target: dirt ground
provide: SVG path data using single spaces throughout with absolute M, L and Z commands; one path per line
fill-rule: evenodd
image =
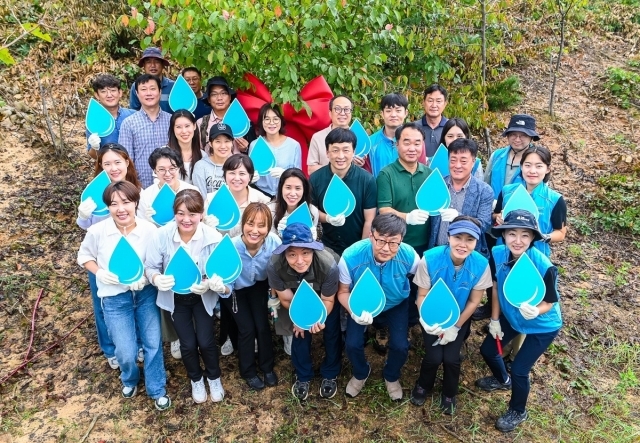
M 280 385 L 257 393 L 250 392 L 238 374 L 236 356 L 220 357 L 226 395 L 223 404 L 194 405 L 184 367 L 165 349 L 168 391 L 175 406 L 160 414 L 143 392 L 129 402 L 121 398 L 118 372 L 109 368 L 97 345 L 86 275 L 74 261 L 83 233 L 74 223 L 80 193 L 91 175 L 91 163 L 85 154 L 81 117 L 68 121 L 73 151 L 65 164 L 52 161 L 24 128 L 2 129 L 0 140 L 0 327 L 0 379 L 24 361 L 30 339 L 32 309 L 42 289 L 43 295 L 36 313 L 36 326 L 30 357 L 58 341 L 59 346 L 44 354 L 0 386 L 0 443 L 73 441 L 102 442 L 397 441 L 605 441 L 598 432 L 604 419 L 621 427 L 608 430 L 619 441 L 639 441 L 638 381 L 622 394 L 630 410 L 620 409 L 618 423 L 601 409 L 614 407 L 602 403 L 620 382 L 624 358 L 636 358 L 640 337 L 638 322 L 640 249 L 630 236 L 607 233 L 582 237 L 570 226 L 566 242 L 554 247 L 553 259 L 561 268 L 560 288 L 565 326 L 552 348 L 533 369 L 530 406 L 531 419 L 512 435 L 501 435 L 492 425 L 505 408 L 508 394 L 481 395 L 473 386 L 473 380 L 488 373 L 479 354 L 482 324 L 475 323 L 464 362 L 459 407 L 452 419 L 438 412 L 439 391 L 420 409 L 406 401 L 396 404 L 389 401 L 380 373 L 384 360 L 369 345 L 366 350 L 374 370 L 363 393 L 356 399 L 345 399 L 343 392 L 351 373 L 346 357 L 339 380 L 339 392 L 333 400 L 322 400 L 318 394 L 319 380 L 313 381 L 311 399 L 302 405 L 291 397 L 291 365 L 278 340 L 276 359 Z M 619 40 L 591 37 L 579 41 L 579 48 L 565 58 L 558 84 L 554 118 L 546 114 L 549 85 L 548 64 L 531 62 L 518 69 L 526 99 L 514 112 L 535 114 L 543 141 L 554 152 L 552 186 L 564 195 L 572 218 L 590 214 L 585 204 L 599 176 L 615 171 L 629 172 L 640 167 L 638 113 L 618 108 L 603 99 L 600 77 L 608 66 L 624 66 L 631 45 Z M 417 377 L 422 350 L 412 349 L 401 379 L 407 397 Z M 499 127 L 491 131 L 494 147 L 503 145 Z M 323 351 L 318 338 L 314 350 L 318 364 Z M 618 284 L 615 271 L 624 267 L 624 284 Z M 622 145 L 613 141 L 621 133 L 630 143 Z M 417 330 L 413 340 L 422 343 Z M 508 113 L 499 117 L 506 125 Z M 80 324 L 67 338 L 62 337 Z

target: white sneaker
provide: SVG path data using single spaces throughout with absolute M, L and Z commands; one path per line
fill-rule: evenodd
M 144 363 L 144 352 L 143 348 L 139 348 L 138 350 L 137 357 L 137 362 L 140 363 Z
M 113 357 L 107 358 L 108 363 L 111 368 L 112 369 L 117 370 L 115 369 L 119 369 L 119 364 L 115 356 Z
M 221 353 L 223 356 L 227 356 L 232 354 L 234 350 L 232 343 L 229 337 L 221 347 Z
M 174 359 L 178 359 L 178 360 L 182 358 L 180 348 L 180 341 L 178 340 L 174 340 L 176 341 L 171 342 L 171 354 Z
M 220 377 L 214 380 L 207 379 L 209 386 L 211 397 L 212 402 L 221 402 L 224 398 L 225 392 L 222 386 Z
M 284 349 L 284 350 L 287 355 L 291 356 L 291 349 L 293 336 L 291 335 L 283 335 Z
M 191 381 L 192 389 L 192 397 L 195 403 L 204 403 L 207 399 L 207 395 L 204 382 L 203 376 L 199 381 L 195 382 Z
M 257 339 L 255 339 L 254 352 L 255 353 L 257 354 L 258 352 L 258 344 Z

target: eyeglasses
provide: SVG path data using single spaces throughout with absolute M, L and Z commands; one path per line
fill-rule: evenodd
M 211 97 L 215 99 L 219 97 L 223 98 L 229 95 L 228 92 L 224 91 L 220 91 L 222 92 L 216 92 L 209 94 L 209 97 Z
M 264 123 L 271 124 L 269 123 L 277 124 L 281 122 L 281 119 L 277 117 L 272 117 L 274 118 L 264 118 L 263 121 Z
M 169 169 L 160 168 L 156 169 L 156 173 L 159 175 L 164 175 L 168 173 L 171 175 L 174 175 L 178 170 L 178 168 L 177 167 L 167 168 Z
M 388 244 L 389 250 L 394 251 L 398 250 L 399 247 L 401 243 L 399 242 L 393 242 L 380 239 L 376 238 L 372 233 L 372 236 L 375 241 L 376 246 L 380 248 L 384 248 L 384 246 Z
M 352 113 L 352 108 L 344 108 L 337 106 L 336 105 L 333 109 L 334 112 L 338 114 L 343 114 L 348 115 Z
M 507 134 L 508 139 L 509 138 L 520 139 L 526 139 L 531 137 L 523 133 L 517 132 L 511 132 Z

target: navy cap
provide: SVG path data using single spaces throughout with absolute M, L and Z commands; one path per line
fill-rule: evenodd
M 165 67 L 170 65 L 170 62 L 164 58 L 160 49 L 156 47 L 147 47 L 144 51 L 140 59 L 139 60 L 138 64 L 141 68 L 144 64 L 144 60 L 147 58 L 156 58 L 162 61 L 162 62 Z
M 233 140 L 233 134 L 231 126 L 221 122 L 214 125 L 210 128 L 209 137 L 209 141 L 213 140 L 220 135 L 226 135 Z
M 507 128 L 503 133 L 502 136 L 506 136 L 509 132 L 520 132 L 524 133 L 532 138 L 534 142 L 540 140 L 539 134 L 536 131 L 536 122 L 535 118 L 530 115 L 526 114 L 516 114 L 511 117 L 509 124 Z
M 503 231 L 507 229 L 528 229 L 534 232 L 534 241 L 542 240 L 546 237 L 541 232 L 539 228 L 538 223 L 535 217 L 531 212 L 521 209 L 511 210 L 505 217 L 504 223 L 493 227 L 492 232 L 495 237 L 500 237 Z
M 282 235 L 282 244 L 272 252 L 275 254 L 280 254 L 290 247 L 296 247 L 307 248 L 315 250 L 324 250 L 324 244 L 314 240 L 310 228 L 306 225 L 302 223 L 292 223 L 285 228 Z
M 225 88 L 227 92 L 231 97 L 231 100 L 235 99 L 236 95 L 235 90 L 230 87 L 225 77 L 221 76 L 214 76 L 208 80 L 205 89 L 204 97 L 202 98 L 207 98 L 210 92 L 211 87 L 216 86 L 221 86 Z
M 465 233 L 470 235 L 477 240 L 479 240 L 481 234 L 481 229 L 474 223 L 468 220 L 458 220 L 450 224 L 448 230 L 448 235 L 450 236 L 462 233 Z

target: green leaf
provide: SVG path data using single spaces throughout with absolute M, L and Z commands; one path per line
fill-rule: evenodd
M 15 64 L 15 60 L 11 55 L 9 52 L 8 48 L 3 48 L 1 49 L 0 50 L 0 62 L 1 62 L 6 65 L 11 65 Z
M 29 32 L 30 34 L 50 43 L 52 42 L 52 39 L 50 35 L 41 31 L 38 24 L 30 23 L 26 23 L 22 25 L 25 31 Z

